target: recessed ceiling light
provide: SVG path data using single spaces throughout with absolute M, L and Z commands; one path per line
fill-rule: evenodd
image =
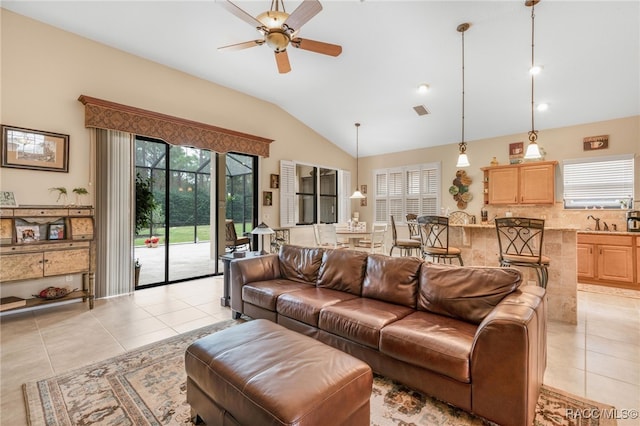
M 540 103 L 537 107 L 537 110 L 540 111 L 546 111 L 548 108 L 549 107 L 548 104 L 544 103 Z
M 428 84 L 424 83 L 423 83 L 419 85 L 417 91 L 421 94 L 425 94 L 429 91 L 430 87 Z

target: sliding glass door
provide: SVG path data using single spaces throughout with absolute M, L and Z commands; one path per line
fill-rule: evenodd
M 158 140 L 137 137 L 135 147 L 136 163 L 136 176 L 150 184 L 156 205 L 151 214 L 151 221 L 143 228 L 139 230 L 134 243 L 135 256 L 141 265 L 138 282 L 136 288 L 163 284 L 211 275 L 216 272 L 216 247 L 215 212 L 212 208 L 211 200 L 215 199 L 212 176 L 216 177 L 215 170 L 215 161 L 211 161 L 212 155 L 210 151 L 180 146 L 172 146 Z

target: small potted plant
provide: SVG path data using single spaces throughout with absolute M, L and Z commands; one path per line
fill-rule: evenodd
M 81 202 L 82 197 L 88 195 L 88 192 L 86 188 L 83 187 L 73 188 L 72 192 L 76 194 L 76 205 L 81 205 L 80 200 Z
M 57 202 L 59 202 L 62 198 L 62 204 L 66 206 L 68 192 L 66 188 L 64 187 L 53 187 L 48 189 L 51 192 L 57 192 L 58 194 L 56 201 Z

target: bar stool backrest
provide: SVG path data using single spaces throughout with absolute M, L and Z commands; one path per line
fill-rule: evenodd
M 496 218 L 495 223 L 498 239 L 500 254 L 500 261 L 504 261 L 504 256 L 521 256 L 540 263 L 542 258 L 542 248 L 544 232 L 544 219 L 539 219 L 516 217 L 507 217 L 503 218 Z

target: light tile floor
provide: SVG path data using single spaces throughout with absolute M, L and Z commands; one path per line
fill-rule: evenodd
M 94 310 L 89 311 L 86 304 L 76 303 L 51 307 L 41 310 L 0 316 L 0 425 L 13 426 L 26 424 L 25 411 L 21 388 L 23 383 L 56 374 L 117 355 L 131 349 L 209 324 L 230 318 L 230 309 L 219 306 L 222 293 L 222 277 L 214 277 L 138 291 L 131 295 L 96 301 Z M 548 363 L 544 383 L 584 397 L 614 405 L 619 409 L 640 410 L 640 299 L 579 291 L 578 296 L 578 325 L 550 322 L 548 329 Z M 639 425 L 640 420 L 620 419 L 618 425 Z

